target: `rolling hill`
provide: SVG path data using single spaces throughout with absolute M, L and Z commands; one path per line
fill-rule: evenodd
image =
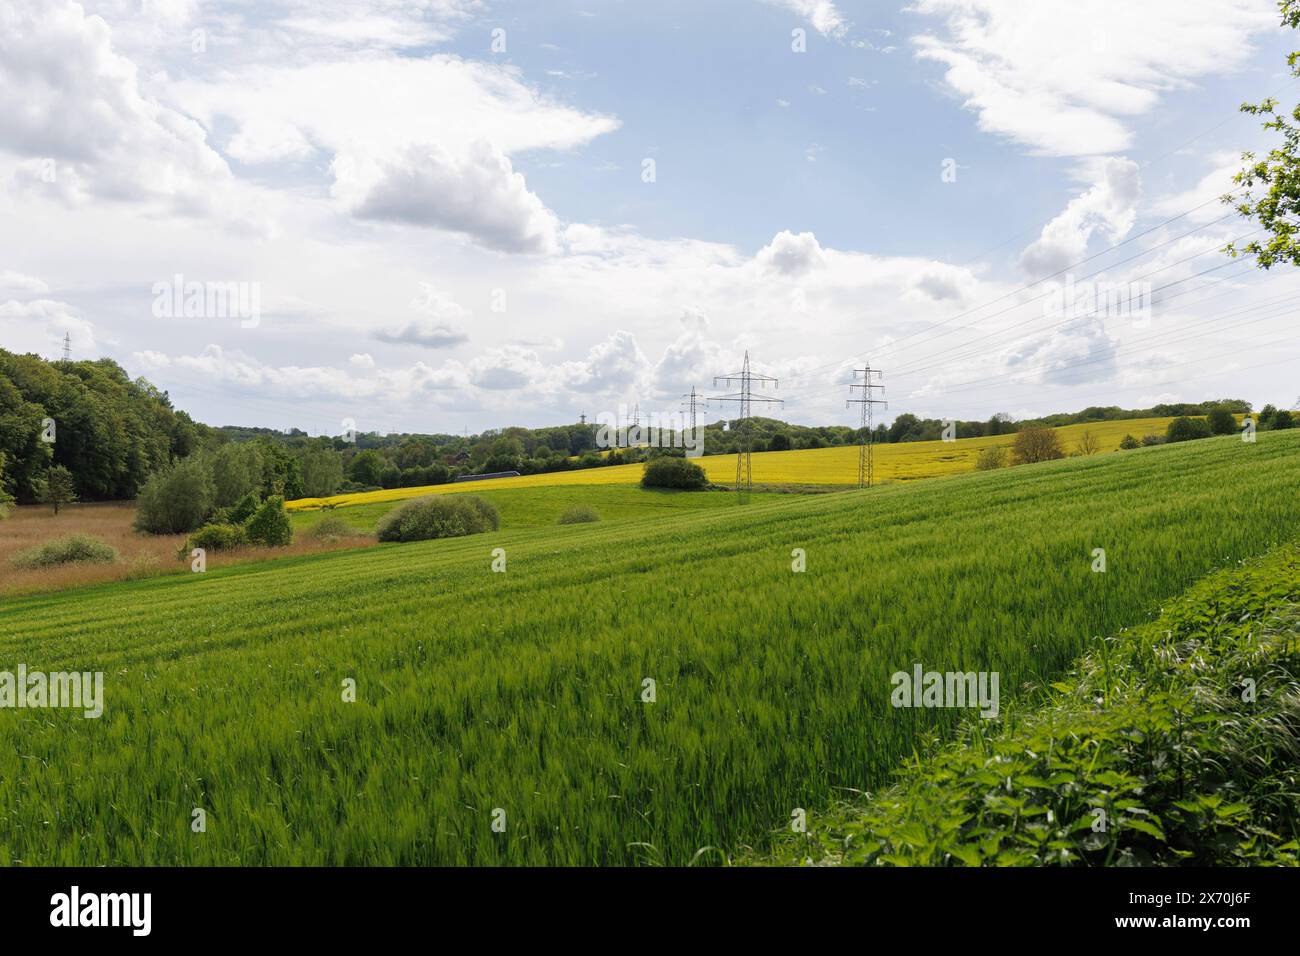
M 0 607 L 0 654 L 33 670 L 104 670 L 105 716 L 91 721 L 69 711 L 9 711 L 0 722 L 0 810 L 9 836 L 0 849 L 3 864 L 442 864 L 690 862 L 766 846 L 795 809 L 828 805 L 838 793 L 880 786 L 926 733 L 950 730 L 955 711 L 892 708 L 890 673 L 914 667 L 998 672 L 1008 698 L 1054 679 L 1098 637 L 1146 620 L 1202 576 L 1300 534 L 1300 432 L 1276 432 L 1250 445 L 1229 437 L 839 494 L 776 497 L 741 508 L 691 510 L 580 526 L 520 528 L 486 535 L 296 558 L 11 600 Z M 206 833 L 191 832 L 193 809 L 207 811 Z M 1107 572 L 1093 572 L 1096 548 L 1106 549 Z M 497 548 L 508 558 L 504 574 L 491 570 Z M 792 571 L 794 549 L 803 549 L 806 571 Z
M 576 485 L 633 485 L 640 481 L 643 468 L 641 463 L 480 481 L 336 495 L 328 498 L 305 498 L 286 503 L 290 510 L 314 509 L 326 505 L 337 507 L 395 501 L 430 494 L 476 492 L 499 488 L 534 488 Z M 973 471 L 980 450 L 993 445 L 1012 446 L 1014 434 L 957 440 L 952 442 L 934 441 L 876 445 L 875 472 L 877 482 L 883 484 Z M 860 449 L 857 445 L 777 452 L 761 452 L 753 454 L 753 480 L 758 484 L 856 487 Z M 1057 429 L 1065 453 L 1075 451 L 1083 434 L 1092 433 L 1102 452 L 1114 452 L 1125 435 L 1163 434 L 1171 418 L 1137 419 L 1064 426 Z M 736 455 L 717 455 L 695 459 L 714 483 L 725 484 L 735 480 Z

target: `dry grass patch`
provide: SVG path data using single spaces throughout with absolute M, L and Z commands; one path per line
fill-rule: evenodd
M 176 559 L 188 535 L 145 535 L 132 530 L 136 507 L 130 501 L 64 505 L 57 516 L 46 506 L 22 506 L 11 509 L 7 518 L 0 521 L 0 596 L 64 590 L 104 582 L 191 572 L 189 562 Z M 19 569 L 9 561 L 14 554 L 72 534 L 92 535 L 117 551 L 118 560 L 105 564 L 72 564 L 47 568 Z M 206 557 L 208 568 L 377 544 L 374 536 L 323 537 L 300 535 L 290 546 L 272 549 L 251 546 L 219 553 L 209 552 Z

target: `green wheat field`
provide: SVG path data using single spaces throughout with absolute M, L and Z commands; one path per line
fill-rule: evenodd
M 1229 437 L 820 496 L 758 495 L 742 508 L 732 495 L 570 487 L 497 493 L 503 530 L 475 537 L 363 548 L 23 598 L 0 604 L 0 657 L 35 669 L 105 671 L 105 716 L 91 721 L 70 710 L 12 711 L 0 725 L 0 863 L 35 865 L 180 864 L 686 864 L 765 852 L 796 808 L 816 809 L 884 783 L 927 733 L 951 730 L 953 711 L 892 709 L 890 674 L 921 662 L 927 669 L 1000 671 L 1003 699 L 1029 694 L 1064 671 L 1095 638 L 1144 621 L 1207 573 L 1300 535 L 1300 432 L 1262 432 L 1254 445 Z M 604 521 L 556 527 L 555 516 L 574 503 L 592 504 Z M 371 527 L 383 508 L 357 508 L 347 519 Z M 1106 549 L 1107 573 L 1092 572 L 1094 548 Z M 206 833 L 191 830 L 194 809 L 207 812 Z M 493 549 L 505 549 L 506 572 L 493 572 Z M 806 553 L 806 572 L 792 572 L 793 549 Z M 356 702 L 344 701 L 346 680 L 356 680 Z

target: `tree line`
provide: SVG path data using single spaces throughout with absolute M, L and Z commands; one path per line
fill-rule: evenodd
M 507 427 L 464 436 L 444 433 L 385 435 L 370 433 L 315 438 L 300 430 L 205 425 L 174 408 L 168 395 L 141 377 L 133 380 L 111 359 L 65 363 L 0 350 L 0 501 L 61 503 L 138 497 L 151 477 L 166 472 L 179 494 L 166 496 L 191 501 L 187 515 L 158 518 L 155 525 L 191 531 L 197 521 L 252 494 L 256 499 L 322 497 L 342 492 L 439 484 L 464 476 L 509 472 L 531 474 L 633 463 L 683 451 L 644 447 L 598 448 L 601 425 L 583 422 L 539 428 Z M 874 428 L 870 439 L 880 444 L 1014 434 L 1026 428 L 1154 417 L 1206 416 L 1213 408 L 1244 414 L 1251 404 L 1235 398 L 1197 404 L 1165 404 L 1146 409 L 1098 407 L 1021 422 L 1002 412 L 984 420 L 941 420 L 904 413 Z M 760 452 L 856 445 L 865 438 L 861 429 L 843 425 L 807 426 L 756 416 L 746 421 L 717 421 L 702 426 L 704 454 L 732 454 L 747 446 Z M 1283 423 L 1289 416 L 1268 406 L 1260 415 L 1261 427 L 1269 427 L 1275 413 Z
M 174 409 L 168 396 L 143 378 L 134 380 L 112 359 L 72 362 L 50 362 L 32 354 L 20 355 L 0 349 L 0 466 L 3 472 L 0 490 L 23 503 L 40 500 L 52 468 L 65 470 L 74 495 L 85 500 L 132 499 L 151 473 L 172 460 L 191 454 L 197 447 L 204 427 L 196 424 L 185 412 Z M 55 482 L 65 481 L 63 471 L 54 471 Z

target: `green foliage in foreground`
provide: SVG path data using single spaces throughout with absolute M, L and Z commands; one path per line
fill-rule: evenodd
M 912 667 L 1000 672 L 1004 698 L 1058 680 L 1096 637 L 1139 624 L 1206 574 L 1300 535 L 1300 432 L 1261 432 L 1253 445 L 1232 436 L 838 494 L 797 496 L 620 521 L 575 526 L 504 529 L 488 535 L 287 558 L 12 600 L 0 605 L 0 658 L 40 670 L 104 670 L 106 713 L 97 721 L 64 711 L 0 710 L 0 864 L 517 864 L 678 863 L 768 850 L 797 806 L 815 812 L 846 791 L 881 788 L 927 735 L 955 729 L 954 711 L 891 708 L 891 673 Z M 207 810 L 207 833 L 190 831 L 193 808 Z M 507 550 L 508 571 L 492 573 L 492 548 Z M 1095 547 L 1107 549 L 1107 573 L 1090 571 Z M 806 572 L 792 573 L 792 549 L 806 549 Z M 342 681 L 356 679 L 356 702 L 342 700 Z M 506 831 L 492 831 L 493 809 L 505 810 Z M 655 703 L 643 701 L 647 677 L 655 682 Z
M 14 553 L 9 560 L 13 566 L 25 570 L 60 566 L 69 564 L 88 563 L 102 564 L 114 562 L 118 556 L 115 549 L 99 539 L 89 535 L 73 534 L 48 541 L 39 545 Z
M 991 730 L 978 721 L 969 725 L 958 741 L 909 764 L 893 787 L 859 808 L 850 806 L 810 825 L 807 836 L 791 840 L 781 856 L 790 861 L 801 858 L 851 865 L 1296 865 L 1300 801 L 1300 544 L 1291 544 L 1244 565 L 1216 572 L 1165 609 L 1157 620 L 1098 642 L 1068 679 L 1053 684 L 1050 701 Z
M 491 503 L 477 496 L 468 494 L 432 495 L 406 501 L 380 519 L 377 529 L 378 540 L 389 542 L 410 542 L 470 535 L 496 530 L 499 526 L 499 514 Z

